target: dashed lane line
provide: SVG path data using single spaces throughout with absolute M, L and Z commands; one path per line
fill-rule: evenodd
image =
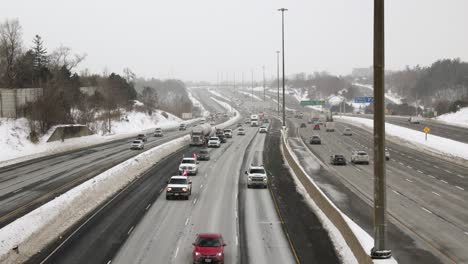
M 446 184 L 448 184 L 448 182 L 444 180 L 439 180 L 442 182 Z
M 464 188 L 463 188 L 459 186 L 454 186 L 457 188 L 464 191 Z
M 432 193 L 438 196 L 442 196 L 441 195 L 437 193 L 432 191 Z
M 422 174 L 424 173 L 420 170 L 417 170 L 417 172 L 421 173 Z
M 421 207 L 423 210 L 431 214 L 433 213 L 429 210 L 423 207 Z
M 151 204 L 150 202 L 145 209 L 146 211 L 150 208 Z
M 400 195 L 401 195 L 398 191 L 394 190 L 392 190 L 395 194 Z
M 131 235 L 129 234 L 133 231 L 134 227 L 135 226 L 132 226 L 127 233 L 127 235 Z
M 189 218 L 187 218 L 185 222 L 185 225 L 186 227 L 189 221 Z
M 408 179 L 405 180 L 411 183 L 414 182 L 412 180 Z
M 196 204 L 197 200 L 197 198 L 195 198 L 193 202 L 193 204 Z

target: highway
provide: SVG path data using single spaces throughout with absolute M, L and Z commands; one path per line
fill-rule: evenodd
M 72 151 L 57 154 L 24 162 L 6 167 L 0 168 L 0 228 L 59 195 L 106 170 L 142 152 L 137 150 L 130 150 L 129 146 L 133 138 L 127 138 Z M 187 134 L 190 130 L 188 125 L 188 130 L 180 132 L 176 129 L 164 131 L 164 135 L 161 139 L 153 137 L 148 133 L 148 142 L 144 145 L 146 150 Z M 210 100 L 206 107 L 209 111 L 224 111 L 223 107 Z M 222 123 L 228 119 L 220 118 L 215 122 Z
M 390 221 L 416 242 L 418 250 L 429 251 L 446 262 L 462 263 L 468 261 L 468 255 L 463 245 L 468 243 L 468 209 L 465 202 L 468 198 L 467 168 L 403 146 L 387 142 L 391 156 L 391 160 L 387 162 L 387 199 Z M 373 187 L 372 136 L 369 132 L 349 124 L 337 123 L 335 132 L 315 131 L 310 127 L 299 129 L 299 135 L 304 142 L 308 144 L 308 139 L 314 134 L 320 135 L 322 139 L 322 145 L 314 145 L 306 144 L 311 151 L 319 158 L 330 173 L 350 189 L 366 203 L 372 207 Z M 371 157 L 371 165 L 354 165 L 350 163 L 346 166 L 329 166 L 329 158 L 331 154 L 344 154 L 349 163 L 352 150 L 363 150 L 369 153 Z M 419 254 L 415 254 L 414 245 L 402 244 L 403 237 L 393 239 L 390 234 L 390 242 L 398 260 L 405 262 L 420 263 L 422 258 Z M 344 207 L 349 205 L 344 200 L 348 191 L 344 191 L 330 181 L 311 171 L 310 175 L 318 175 L 318 181 L 321 188 L 327 192 L 337 205 Z M 361 219 L 361 225 L 372 235 L 372 218 Z M 353 136 L 343 136 L 342 132 L 345 127 L 352 127 Z M 362 212 L 353 212 L 346 208 L 352 218 L 359 218 Z M 301 145 L 293 137 L 292 141 L 299 150 Z M 299 127 L 302 120 L 295 120 L 295 127 Z M 434 226 L 438 231 L 434 233 Z M 305 155 L 306 151 L 299 154 Z

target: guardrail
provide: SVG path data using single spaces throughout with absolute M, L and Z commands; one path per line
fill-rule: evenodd
M 340 211 L 326 196 L 307 174 L 303 168 L 300 165 L 296 157 L 287 142 L 287 135 L 286 131 L 282 131 L 282 143 L 283 155 L 289 166 L 303 185 L 309 195 L 323 212 L 339 231 L 356 258 L 358 263 L 373 264 L 373 261 L 360 242 L 344 218 Z

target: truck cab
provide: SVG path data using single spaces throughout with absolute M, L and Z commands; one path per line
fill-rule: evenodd
M 260 166 L 251 165 L 248 170 L 249 171 L 244 171 L 247 176 L 247 186 L 248 188 L 257 187 L 267 188 L 268 186 L 268 179 L 265 168 L 264 167 L 260 165 Z
M 188 177 L 184 176 L 172 176 L 168 182 L 166 189 L 166 200 L 168 200 L 172 198 L 182 198 L 186 200 L 188 200 L 191 194 L 192 187 L 192 183 Z

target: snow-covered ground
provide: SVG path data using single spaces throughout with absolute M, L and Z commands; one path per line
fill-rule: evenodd
M 12 119 L 0 118 L 0 147 L 2 150 L 0 153 L 0 167 L 23 161 L 30 159 L 62 152 L 80 148 L 128 137 L 140 132 L 149 132 L 158 127 L 165 129 L 170 129 L 178 127 L 180 122 L 189 123 L 199 120 L 195 119 L 188 121 L 184 121 L 177 117 L 167 112 L 168 118 L 164 117 L 159 110 L 154 112 L 152 116 L 139 112 L 132 111 L 123 115 L 121 120 L 117 121 L 112 121 L 112 135 L 107 135 L 97 134 L 83 137 L 67 139 L 63 142 L 57 141 L 47 143 L 47 140 L 54 130 L 52 127 L 45 135 L 40 138 L 38 143 L 33 143 L 28 139 L 30 131 L 28 120 L 24 118 L 16 119 Z M 93 125 L 99 130 L 103 122 L 97 122 Z
M 199 100 L 194 97 L 189 88 L 188 90 L 188 94 L 189 98 L 192 102 L 193 105 L 200 108 L 201 110 L 202 116 L 206 117 L 210 115 L 210 112 L 205 109 L 203 105 Z
M 393 103 L 398 104 L 402 104 L 402 98 L 396 94 L 391 93 L 391 91 L 389 91 L 385 93 L 385 97 L 390 101 Z M 353 85 L 364 88 L 366 88 L 373 91 L 373 86 L 371 85 L 357 83 L 353 83 Z
M 449 113 L 433 118 L 439 121 L 453 125 L 459 126 L 466 127 L 468 128 L 468 107 L 465 107 L 454 113 Z
M 428 134 L 426 142 L 425 137 L 425 133 L 411 129 L 387 123 L 386 124 L 385 129 L 387 135 L 396 138 L 404 143 L 416 148 L 425 150 L 433 153 L 442 154 L 449 157 L 460 158 L 468 161 L 468 144 L 437 136 Z M 369 129 L 373 129 L 373 120 L 364 118 L 343 116 L 336 116 L 334 117 L 343 121 Z
M 216 91 L 212 89 L 209 89 L 209 92 L 216 96 L 221 98 L 226 101 L 231 102 L 233 101 L 227 97 L 223 95 L 222 95 Z
M 241 93 L 255 99 L 255 100 L 262 101 L 263 101 L 263 100 L 254 94 L 253 96 L 251 92 L 239 91 Z
M 0 263 L 21 263 L 36 253 L 80 219 L 93 210 L 106 200 L 160 160 L 188 144 L 191 136 L 186 135 L 144 152 L 124 162 L 117 165 L 67 192 L 0 229 Z M 211 98 L 229 111 L 236 114 L 227 121 L 216 126 L 222 128 L 233 125 L 241 119 L 239 112 L 228 103 L 212 97 Z M 19 245 L 21 253 L 15 253 L 11 249 Z

